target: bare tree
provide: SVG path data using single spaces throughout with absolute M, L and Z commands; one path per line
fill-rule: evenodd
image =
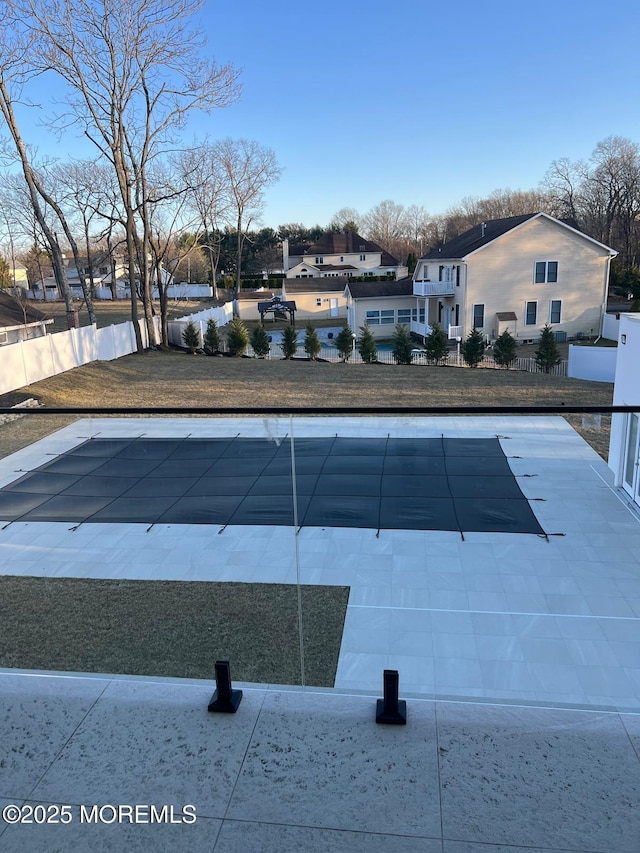
M 403 204 L 398 204 L 388 198 L 375 206 L 363 217 L 363 223 L 366 236 L 379 244 L 389 252 L 399 257 L 406 255 L 407 251 L 407 242 L 408 224 L 406 216 L 406 209 Z
M 13 155 L 19 162 L 26 186 L 30 206 L 50 249 L 54 274 L 58 288 L 65 301 L 69 326 L 73 324 L 74 312 L 71 293 L 64 267 L 61 248 L 46 211 L 47 202 L 40 179 L 32 164 L 28 148 L 21 134 L 14 108 L 15 103 L 22 99 L 24 87 L 34 72 L 30 59 L 32 52 L 32 41 L 22 30 L 19 23 L 12 18 L 12 9 L 10 3 L 5 3 L 0 11 L 0 110 L 9 134 Z
M 150 301 L 151 275 L 148 262 L 152 232 L 147 205 L 150 199 L 147 175 L 151 163 L 165 152 L 193 110 L 209 110 L 229 104 L 238 97 L 237 72 L 231 67 L 201 60 L 202 38 L 191 22 L 205 0 L 10 0 L 33 39 L 33 54 L 41 69 L 52 70 L 67 83 L 69 110 L 59 118 L 62 126 L 75 122 L 113 168 L 119 191 L 127 248 L 132 314 L 139 352 L 144 348 L 139 328 L 135 285 L 138 275 L 150 342 L 154 340 Z
M 571 162 L 565 158 L 553 162 L 543 180 L 543 185 L 549 190 L 559 215 L 564 215 L 570 222 L 595 238 L 620 250 L 619 260 L 615 263 L 625 269 L 630 269 L 637 265 L 640 247 L 640 146 L 631 140 L 616 136 L 612 136 L 598 143 L 588 161 Z
M 361 229 L 362 217 L 355 208 L 347 207 L 342 207 L 333 216 L 328 224 L 329 231 L 340 231 L 347 230 L 357 232 Z
M 586 172 L 586 164 L 580 162 L 572 163 L 566 158 L 561 158 L 552 162 L 541 183 L 542 187 L 548 192 L 552 214 L 559 218 L 568 220 L 572 225 L 577 226 L 580 218 L 580 186 L 584 179 Z
M 217 282 L 217 271 L 220 254 L 220 224 L 229 212 L 232 204 L 228 174 L 218 156 L 216 146 L 206 143 L 201 146 L 183 151 L 178 158 L 178 168 L 187 191 L 187 203 L 198 216 L 206 240 L 205 245 L 210 265 L 214 297 L 218 299 Z
M 216 155 L 219 160 L 227 181 L 230 198 L 232 202 L 233 223 L 236 230 L 236 277 L 235 294 L 237 299 L 241 286 L 242 250 L 249 229 L 262 211 L 264 190 L 271 184 L 277 180 L 281 172 L 274 152 L 255 141 L 240 139 L 235 140 L 227 138 L 216 143 Z

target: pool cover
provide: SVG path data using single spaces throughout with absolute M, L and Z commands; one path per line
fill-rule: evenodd
M 498 439 L 412 438 L 299 438 L 294 441 L 297 513 L 294 519 L 291 441 L 231 437 L 204 439 L 153 439 L 147 438 L 91 439 L 0 489 L 0 521 L 99 523 L 120 522 L 151 524 L 278 525 L 438 530 L 492 532 L 543 533 L 509 466 Z

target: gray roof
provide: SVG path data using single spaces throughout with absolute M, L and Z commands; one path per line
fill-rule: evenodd
M 423 256 L 423 259 L 462 259 L 472 252 L 484 246 L 526 221 L 536 216 L 536 212 L 524 215 L 486 221 L 479 224 Z
M 354 232 L 348 231 L 328 232 L 320 236 L 318 240 L 312 244 L 289 246 L 289 257 L 319 255 L 341 255 L 362 252 L 381 252 L 381 266 L 399 266 L 399 261 L 376 242 L 367 239 Z
M 323 278 L 317 277 L 309 279 L 286 279 L 284 286 L 286 294 L 294 293 L 335 292 L 343 292 L 348 278 L 339 276 Z
M 47 315 L 38 309 L 27 304 L 23 313 L 22 304 L 9 293 L 4 293 L 0 292 L 0 328 L 17 326 L 25 324 L 32 324 L 45 322 L 50 319 Z
M 354 299 L 365 298 L 381 298 L 388 297 L 409 296 L 413 295 L 413 282 L 411 278 L 405 278 L 395 281 L 349 282 L 347 286 L 351 294 Z

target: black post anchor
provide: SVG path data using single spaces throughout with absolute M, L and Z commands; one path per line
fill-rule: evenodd
M 377 701 L 376 723 L 382 724 L 401 725 L 406 725 L 407 718 L 406 707 L 406 700 L 398 700 L 399 690 L 399 673 L 395 670 L 384 670 L 383 684 L 384 686 L 384 698 Z
M 242 690 L 233 690 L 231 685 L 230 666 L 228 661 L 216 661 L 215 668 L 216 689 L 208 706 L 208 712 L 227 713 L 236 713 L 242 698 Z

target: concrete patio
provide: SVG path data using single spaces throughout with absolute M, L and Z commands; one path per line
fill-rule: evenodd
M 640 519 L 611 484 L 609 468 L 561 418 L 454 418 L 281 419 L 115 419 L 82 421 L 0 462 L 0 487 L 91 436 L 143 435 L 396 436 L 499 437 L 512 470 L 548 537 L 523 534 L 324 528 L 228 527 L 222 530 L 198 525 L 81 524 L 15 522 L 0 530 L 0 572 L 7 574 L 342 584 L 351 588 L 334 692 L 251 685 L 236 716 L 206 714 L 213 684 L 151 679 L 0 672 L 0 801 L 69 804 L 76 809 L 69 825 L 0 826 L 2 850 L 210 850 L 374 850 L 513 853 L 517 850 L 637 853 L 640 843 Z M 122 804 L 195 805 L 196 823 L 168 825 L 80 824 L 79 805 Z M 410 701 L 407 728 L 375 726 L 374 714 L 385 668 L 399 669 L 401 695 Z
M 425 700 L 409 701 L 407 727 L 375 725 L 375 701 L 367 696 L 247 688 L 236 716 L 207 714 L 212 685 L 185 682 L 12 674 L 0 675 L 2 746 L 0 769 L 0 804 L 71 805 L 69 824 L 0 826 L 0 847 L 5 853 L 104 850 L 240 853 L 247 851 L 393 851 L 397 853 L 515 853 L 519 851 L 601 853 L 637 853 L 640 836 L 640 718 L 636 715 Z M 150 823 L 149 805 L 174 807 L 170 822 Z M 130 824 L 127 814 L 117 820 L 114 806 L 141 805 L 138 824 Z M 180 823 L 184 805 L 191 805 L 196 822 Z M 104 822 L 88 822 L 93 804 Z

